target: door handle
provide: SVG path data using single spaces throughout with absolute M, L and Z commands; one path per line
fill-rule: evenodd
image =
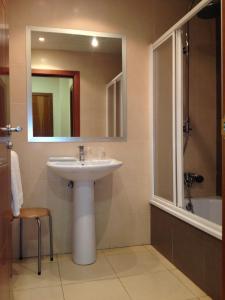
M 17 132 L 17 133 L 22 131 L 22 128 L 20 126 L 14 127 L 16 128 L 12 127 L 11 127 L 10 123 L 9 125 L 4 126 L 6 127 L 1 127 L 0 130 L 4 132 L 7 132 L 9 134 L 13 132 Z

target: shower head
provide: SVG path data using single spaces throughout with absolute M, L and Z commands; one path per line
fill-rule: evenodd
M 220 16 L 220 1 L 216 0 L 215 0 L 211 2 L 197 14 L 199 18 L 204 19 L 210 19 L 215 18 Z

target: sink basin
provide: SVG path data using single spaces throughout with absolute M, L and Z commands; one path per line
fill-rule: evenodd
M 113 159 L 95 160 L 86 160 L 83 162 L 71 157 L 60 157 L 56 158 L 50 157 L 46 165 L 59 176 L 74 182 L 73 195 L 73 225 L 72 248 L 72 257 L 74 262 L 81 265 L 93 264 L 96 260 L 96 248 L 95 227 L 94 182 L 95 181 L 111 173 L 118 168 L 122 166 L 122 162 Z
M 113 159 L 97 160 L 87 160 L 83 162 L 77 160 L 73 160 L 65 159 L 67 160 L 53 161 L 48 161 L 47 166 L 53 170 L 57 174 L 62 177 L 72 181 L 76 181 L 95 180 L 99 179 L 109 174 L 116 169 L 122 165 L 122 162 Z

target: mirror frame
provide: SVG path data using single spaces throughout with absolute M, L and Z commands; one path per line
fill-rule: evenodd
M 123 35 L 112 33 L 105 33 L 101 32 L 89 31 L 70 29 L 54 28 L 48 27 L 30 26 L 26 26 L 26 54 L 27 76 L 27 110 L 28 132 L 28 142 L 105 142 L 109 141 L 110 142 L 114 141 L 118 142 L 127 140 L 127 101 L 126 66 L 126 37 Z M 118 38 L 122 39 L 122 70 L 123 76 L 122 81 L 123 85 L 122 89 L 123 109 L 122 115 L 123 117 L 123 133 L 121 137 L 57 137 L 33 137 L 33 129 L 32 106 L 32 84 L 31 51 L 31 35 L 32 31 L 43 32 L 61 33 L 74 35 L 93 36 L 99 37 Z

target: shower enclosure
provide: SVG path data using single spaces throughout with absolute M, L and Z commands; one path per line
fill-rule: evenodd
M 183 87 L 184 85 L 184 122 L 183 126 L 184 136 L 184 176 L 185 198 L 184 208 L 203 217 L 208 217 L 211 221 L 210 210 L 211 210 L 212 217 L 217 223 L 221 224 L 221 216 L 218 212 L 217 221 L 215 217 L 216 211 L 212 210 L 213 206 L 222 208 L 220 199 L 221 195 L 221 128 L 220 124 L 221 116 L 221 89 L 220 85 L 221 81 L 220 54 L 221 45 L 220 38 L 220 2 L 214 1 L 209 4 L 187 23 L 183 29 L 185 31 L 183 56 L 184 76 Z M 208 206 L 209 212 L 207 216 L 196 207 L 205 206 L 205 202 L 209 202 Z
M 220 51 L 221 47 L 220 34 L 220 1 L 190 1 L 187 7 L 187 14 L 152 45 L 150 49 L 151 59 L 150 63 L 151 75 L 151 95 L 150 99 L 152 118 L 152 157 L 153 191 L 150 203 L 151 225 L 151 243 L 159 252 L 165 256 L 179 269 L 208 294 L 212 299 L 221 300 L 222 284 L 222 232 L 221 219 L 222 215 L 221 184 L 222 149 L 221 120 L 221 68 Z
M 194 1 L 190 1 L 187 15 L 154 43 L 151 47 L 151 64 L 152 76 L 151 81 L 153 122 L 152 126 L 153 144 L 153 193 L 151 203 L 167 211 L 217 238 L 221 238 L 221 222 L 222 216 L 221 193 L 221 168 L 222 164 L 221 151 L 221 73 L 220 8 L 220 1 Z

